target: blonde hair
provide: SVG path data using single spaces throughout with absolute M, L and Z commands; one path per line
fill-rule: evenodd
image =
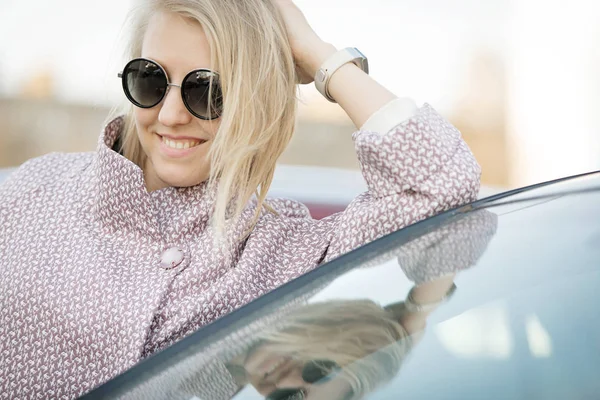
M 398 316 L 369 300 L 345 300 L 310 304 L 302 307 L 285 318 L 282 322 L 284 329 L 271 331 L 261 336 L 263 346 L 270 351 L 280 354 L 291 354 L 297 359 L 305 362 L 313 360 L 330 360 L 336 362 L 343 370 L 342 377 L 348 381 L 354 393 L 353 398 L 360 398 L 396 376 L 405 358 L 412 348 L 412 339 L 398 320 Z
M 209 151 L 210 165 L 209 187 L 216 189 L 216 199 L 212 217 L 212 224 L 217 234 L 223 233 L 229 219 L 237 220 L 251 198 L 256 195 L 257 207 L 252 224 L 246 230 L 247 235 L 253 228 L 263 207 L 267 192 L 272 182 L 276 161 L 289 143 L 295 127 L 297 78 L 293 57 L 284 22 L 272 0 L 143 0 L 130 14 L 132 33 L 127 52 L 130 59 L 141 56 L 143 39 L 150 18 L 157 12 L 172 12 L 199 23 L 202 27 L 210 44 L 212 63 L 211 69 L 219 73 L 223 96 L 223 109 L 220 126 Z M 145 156 L 138 138 L 133 113 L 133 106 L 129 105 L 125 113 L 125 124 L 122 134 L 122 149 L 125 156 L 143 168 Z M 110 118 L 121 115 L 124 111 L 114 110 Z

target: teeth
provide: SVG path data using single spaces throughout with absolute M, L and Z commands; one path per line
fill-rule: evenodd
M 169 139 L 165 137 L 162 137 L 162 139 L 163 143 L 167 145 L 169 147 L 175 149 L 188 149 L 192 147 L 198 146 L 200 143 L 200 141 L 186 140 L 175 140 Z
M 272 374 L 273 372 L 287 361 L 288 360 L 284 358 L 269 369 L 266 373 L 267 376 Z

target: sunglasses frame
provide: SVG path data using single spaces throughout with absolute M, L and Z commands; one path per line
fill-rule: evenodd
M 336 362 L 328 360 L 312 360 L 305 363 L 302 369 L 302 380 L 306 383 L 312 385 L 316 384 L 318 385 L 326 383 L 335 378 L 341 372 L 341 367 Z M 304 399 L 306 396 L 306 392 L 300 388 L 293 388 L 281 389 L 277 388 L 276 390 L 267 395 L 266 400 L 273 400 Z M 324 372 L 328 373 L 316 379 L 306 379 L 310 376 L 310 372 L 307 368 L 309 367 L 320 369 Z M 353 392 L 351 395 L 346 395 L 346 398 L 350 398 L 353 396 Z
M 183 103 L 188 111 L 194 116 L 203 120 L 214 120 L 220 118 L 220 113 L 215 116 L 217 117 L 209 117 L 198 114 L 191 109 L 185 98 L 183 85 L 188 78 L 192 75 L 199 72 L 207 72 L 213 74 L 213 88 L 215 80 L 219 84 L 219 73 L 209 69 L 201 68 L 190 71 L 183 79 L 180 85 L 174 84 L 170 82 L 170 79 L 165 69 L 156 61 L 148 58 L 140 57 L 131 60 L 126 64 L 122 71 L 117 74 L 118 78 L 120 78 L 124 92 L 128 100 L 137 107 L 147 109 L 155 107 L 162 102 L 167 95 L 171 86 L 180 88 L 180 93 Z M 143 105 L 136 101 L 131 94 L 126 81 L 126 70 L 132 63 L 142 61 L 150 62 L 158 66 L 161 71 L 164 75 L 166 79 L 167 85 L 165 92 L 155 104 L 148 106 Z

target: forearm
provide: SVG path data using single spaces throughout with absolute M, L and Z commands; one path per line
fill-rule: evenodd
M 363 130 L 363 126 L 374 115 L 374 122 L 364 129 L 378 131 L 393 128 L 414 115 L 416 108 L 411 101 L 393 104 L 383 112 L 383 116 L 377 112 L 397 97 L 353 64 L 347 64 L 338 69 L 330 78 L 328 89 L 330 95 L 344 110 L 359 130 Z M 307 84 L 312 82 L 316 73 L 327 59 L 337 52 L 336 46 L 322 40 L 310 26 L 304 15 L 292 0 L 277 0 L 276 3 L 286 25 L 289 42 L 297 68 L 299 83 Z M 388 132 L 378 132 L 384 135 Z
M 442 302 L 450 289 L 454 283 L 455 273 L 432 281 L 422 283 L 414 288 L 411 292 L 411 302 L 425 306 Z M 409 333 L 416 332 L 425 328 L 428 317 L 439 305 L 419 311 L 412 311 L 402 316 L 401 323 Z
M 395 95 L 355 65 L 350 63 L 343 66 L 336 71 L 330 79 L 328 87 L 330 94 L 344 110 L 359 130 L 373 114 L 391 101 L 398 97 Z M 310 68 L 310 72 L 314 75 L 326 59 L 338 50 L 332 45 L 327 43 L 322 43 L 314 53 Z

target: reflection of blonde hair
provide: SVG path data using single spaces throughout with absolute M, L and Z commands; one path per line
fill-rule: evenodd
M 294 128 L 296 111 L 296 73 L 292 54 L 283 20 L 271 0 L 224 1 L 220 0 L 143 0 L 131 13 L 133 33 L 129 44 L 128 57 L 133 58 L 140 57 L 145 30 L 152 15 L 159 11 L 173 12 L 197 22 L 201 25 L 210 44 L 213 64 L 212 69 L 219 72 L 222 87 L 224 111 L 221 116 L 220 127 L 210 149 L 210 185 L 217 188 L 217 198 L 213 218 L 214 225 L 222 232 L 229 212 L 235 217 L 239 216 L 255 192 L 258 198 L 257 217 L 272 181 L 276 161 L 291 139 Z M 142 167 L 145 159 L 136 131 L 133 116 L 133 107 L 129 106 L 122 138 L 124 155 Z
M 334 361 L 343 368 L 343 377 L 348 381 L 354 392 L 356 399 L 372 391 L 382 383 L 390 380 L 397 374 L 404 359 L 410 350 L 412 341 L 407 332 L 398 321 L 398 317 L 369 300 L 352 300 L 348 301 L 332 301 L 307 305 L 289 315 L 283 323 L 286 328 L 270 332 L 261 337 L 264 341 L 263 347 L 278 354 L 290 354 L 301 361 L 320 360 L 329 360 Z

